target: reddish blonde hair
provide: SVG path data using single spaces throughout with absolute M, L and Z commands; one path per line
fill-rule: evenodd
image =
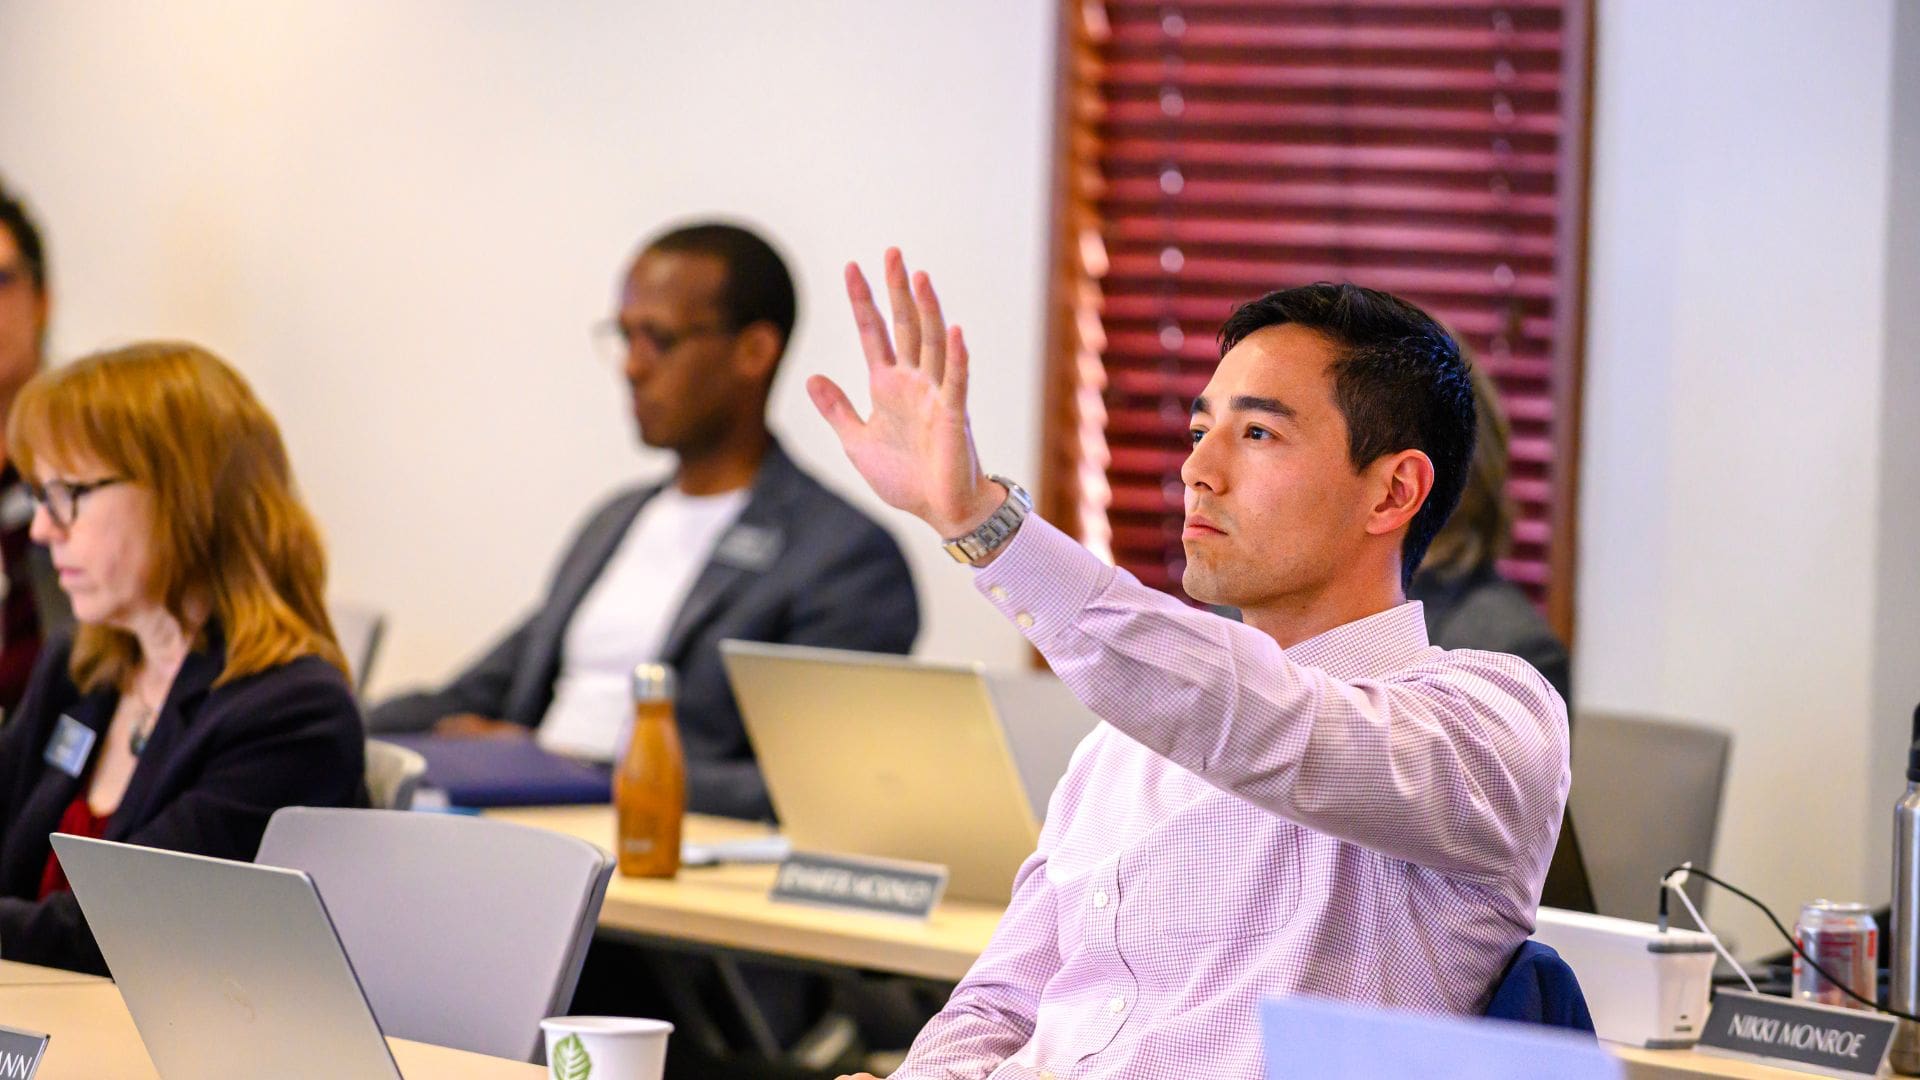
M 216 686 L 313 654 L 347 671 L 324 602 L 326 570 L 324 547 L 315 521 L 299 499 L 278 426 L 238 373 L 206 349 L 183 343 L 143 343 L 96 354 L 35 376 L 19 393 L 7 421 L 7 446 L 24 475 L 39 479 L 38 463 L 94 461 L 152 493 L 155 509 L 151 590 L 184 627 L 190 602 L 208 603 L 224 630 L 227 660 Z M 124 630 L 98 625 L 79 627 L 69 667 L 76 684 L 88 692 L 125 679 L 140 659 L 137 640 Z

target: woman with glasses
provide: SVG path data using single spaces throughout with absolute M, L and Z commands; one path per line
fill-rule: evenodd
M 7 421 L 7 443 L 35 499 L 31 536 L 49 549 L 78 624 L 72 635 L 48 641 L 18 710 L 0 728 L 0 958 L 104 973 L 104 963 L 47 840 L 56 831 L 250 861 L 272 812 L 285 805 L 364 805 L 362 724 L 323 603 L 325 559 L 317 528 L 298 498 L 278 427 L 238 374 L 214 356 L 192 345 L 146 344 L 107 352 L 38 375 L 19 393 Z

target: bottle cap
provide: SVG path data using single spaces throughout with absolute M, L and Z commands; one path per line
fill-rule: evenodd
M 676 683 L 675 673 L 669 665 L 657 663 L 643 663 L 636 666 L 633 672 L 632 688 L 634 701 L 639 702 L 672 699 L 675 693 Z

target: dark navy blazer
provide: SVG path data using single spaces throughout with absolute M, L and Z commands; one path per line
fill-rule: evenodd
M 352 691 L 341 671 L 311 655 L 215 688 L 213 684 L 226 664 L 224 641 L 217 626 L 208 628 L 203 646 L 188 655 L 170 690 L 123 797 L 108 823 L 105 839 L 250 862 L 273 811 L 289 805 L 365 806 L 363 724 Z M 105 974 L 105 963 L 71 892 L 36 900 L 50 850 L 49 836 L 81 788 L 81 781 L 44 761 L 47 746 L 63 714 L 102 735 L 120 698 L 112 688 L 83 695 L 68 676 L 71 638 L 63 634 L 44 648 L 20 707 L 0 729 L 0 958 Z M 97 738 L 92 753 L 97 760 L 103 744 Z

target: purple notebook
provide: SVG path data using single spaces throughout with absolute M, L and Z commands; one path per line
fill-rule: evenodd
M 510 806 L 606 803 L 611 801 L 611 767 L 550 754 L 529 739 L 460 739 L 423 735 L 376 735 L 376 739 L 409 748 L 421 753 L 429 762 L 424 784 L 444 790 L 451 805 L 476 808 Z

